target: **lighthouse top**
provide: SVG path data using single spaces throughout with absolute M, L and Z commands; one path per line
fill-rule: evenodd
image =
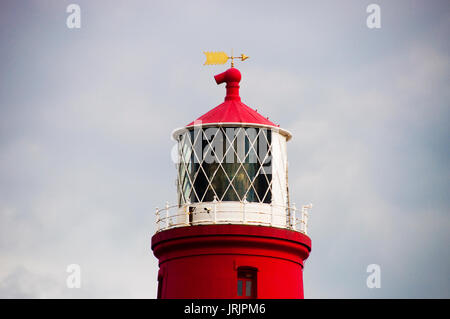
M 265 127 L 279 130 L 281 134 L 285 135 L 288 140 L 293 136 L 286 130 L 282 129 L 277 125 L 253 109 L 242 102 L 239 93 L 239 84 L 242 78 L 241 73 L 238 69 L 231 67 L 226 71 L 215 76 L 214 77 L 217 84 L 226 83 L 226 94 L 224 102 L 215 107 L 192 122 L 188 124 L 185 128 L 189 128 L 198 125 L 207 126 L 229 124 L 243 126 L 248 126 Z

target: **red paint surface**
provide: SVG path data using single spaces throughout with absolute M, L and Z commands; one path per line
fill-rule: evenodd
M 215 76 L 216 84 L 226 83 L 226 87 L 227 93 L 224 102 L 198 118 L 196 121 L 201 121 L 202 124 L 215 123 L 246 123 L 259 124 L 277 127 L 278 126 L 248 106 L 241 102 L 241 99 L 239 95 L 239 83 L 241 79 L 241 74 L 239 70 L 235 68 L 231 68 L 226 71 Z M 192 121 L 187 127 L 194 125 Z
M 237 298 L 237 267 L 252 267 L 257 269 L 257 298 L 269 299 L 282 298 L 303 298 L 303 283 L 302 274 L 304 261 L 309 256 L 311 241 L 309 237 L 298 232 L 284 229 L 270 227 L 243 225 L 205 225 L 175 228 L 155 234 L 152 239 L 152 248 L 159 261 L 160 270 L 157 277 L 161 280 L 161 298 Z

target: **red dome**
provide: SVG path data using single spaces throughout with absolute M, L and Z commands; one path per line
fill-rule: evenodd
M 226 83 L 227 94 L 224 102 L 198 118 L 197 120 L 187 125 L 188 126 L 192 126 L 196 122 L 200 120 L 202 124 L 219 123 L 247 123 L 264 125 L 277 127 L 278 126 L 254 110 L 243 103 L 241 101 L 239 94 L 239 83 L 241 79 L 241 74 L 239 70 L 234 68 L 231 68 L 215 77 L 217 84 Z

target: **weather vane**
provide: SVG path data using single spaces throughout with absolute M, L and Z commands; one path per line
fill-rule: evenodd
M 234 67 L 234 59 L 241 59 L 242 62 L 250 57 L 245 55 L 246 54 L 241 54 L 241 55 L 237 57 L 233 56 L 233 52 L 229 57 L 225 52 L 221 51 L 219 52 L 204 52 L 206 59 L 204 65 L 212 65 L 225 64 L 230 58 L 231 62 L 231 67 Z

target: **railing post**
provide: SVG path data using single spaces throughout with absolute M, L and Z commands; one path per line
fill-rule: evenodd
M 165 206 L 166 214 L 166 229 L 170 228 L 169 227 L 169 204 L 167 201 Z
M 306 206 L 303 214 L 303 218 L 304 222 L 303 221 L 304 229 L 304 234 L 307 235 L 307 230 L 308 216 L 307 209 Z
M 271 208 L 270 215 L 270 225 L 273 226 L 274 218 L 274 211 L 273 207 L 274 203 L 273 202 L 273 197 L 271 200 L 271 205 L 270 203 Z
M 185 212 L 186 220 L 185 222 L 188 227 L 190 225 L 190 221 L 189 216 L 191 212 L 190 211 L 190 200 L 187 200 L 185 204 Z
M 246 224 L 246 208 L 247 200 L 245 195 L 243 202 L 243 224 Z
M 160 216 L 159 209 L 160 208 L 156 207 L 155 216 L 156 214 L 156 222 L 157 232 L 161 231 L 160 230 Z
M 293 214 L 290 214 L 290 224 L 292 225 L 290 225 L 293 230 L 295 230 L 296 222 L 296 209 L 297 211 L 295 203 L 293 203 L 292 210 L 293 210 Z
M 217 197 L 218 196 L 214 195 L 213 206 L 213 223 L 216 224 L 217 220 Z
M 308 214 L 307 210 L 312 208 L 313 205 L 311 204 L 307 204 L 309 205 L 303 205 L 302 208 L 302 220 L 301 222 L 303 226 L 303 232 L 306 236 L 307 234 L 307 230 L 308 218 L 309 214 Z

